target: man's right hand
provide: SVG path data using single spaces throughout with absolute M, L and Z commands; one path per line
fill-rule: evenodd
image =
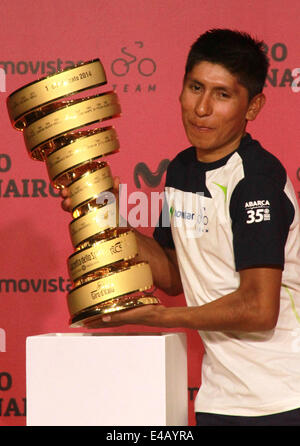
M 60 194 L 63 200 L 61 204 L 63 210 L 69 212 L 71 212 L 72 211 L 71 206 L 71 201 L 69 197 L 69 192 L 68 188 L 63 188 L 62 190 L 61 188 Z

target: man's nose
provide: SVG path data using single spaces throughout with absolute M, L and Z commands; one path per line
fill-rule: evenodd
M 210 97 L 208 93 L 205 93 L 199 97 L 195 105 L 195 113 L 200 117 L 207 116 L 211 114 L 212 112 L 212 102 Z

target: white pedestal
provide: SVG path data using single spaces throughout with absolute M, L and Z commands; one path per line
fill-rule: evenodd
M 67 333 L 65 334 L 51 334 L 28 337 L 26 344 L 27 404 L 27 426 L 186 426 L 188 422 L 186 335 L 181 333 L 149 334 L 125 334 Z

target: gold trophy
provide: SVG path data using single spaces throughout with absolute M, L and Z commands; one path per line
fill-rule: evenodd
M 13 127 L 23 133 L 26 147 L 30 156 L 34 160 L 45 161 L 51 183 L 57 189 L 69 187 L 73 219 L 68 226 L 74 251 L 68 258 L 68 270 L 73 286 L 67 297 L 71 327 L 86 326 L 104 314 L 134 308 L 141 305 L 158 304 L 160 300 L 152 294 L 153 280 L 150 267 L 147 262 L 137 260 L 138 250 L 135 235 L 131 229 L 119 227 L 117 201 L 113 192 L 113 178 L 108 164 L 102 157 L 115 153 L 119 150 L 119 141 L 114 126 L 86 128 L 87 126 L 119 116 L 121 111 L 117 95 L 114 90 L 86 97 L 79 96 L 83 92 L 107 83 L 105 72 L 99 58 L 64 70 L 26 85 L 9 95 L 6 103 Z

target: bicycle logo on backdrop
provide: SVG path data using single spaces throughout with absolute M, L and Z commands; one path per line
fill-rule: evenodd
M 128 93 L 152 93 L 156 91 L 156 84 L 148 81 L 157 69 L 157 64 L 152 58 L 147 55 L 144 58 L 140 50 L 144 47 L 144 43 L 140 41 L 135 41 L 133 45 L 121 47 L 122 56 L 119 57 L 113 60 L 111 64 L 111 73 L 119 79 L 118 83 L 113 84 L 113 88 L 119 92 Z M 129 73 L 138 74 L 138 78 L 135 82 L 126 80 Z
M 112 62 L 111 66 L 111 70 L 114 75 L 120 77 L 125 76 L 129 72 L 130 68 L 134 65 L 139 73 L 143 76 L 149 77 L 153 75 L 156 70 L 156 64 L 154 60 L 148 57 L 145 57 L 138 60 L 135 54 L 130 53 L 127 49 L 127 47 L 121 47 L 121 53 L 125 56 L 116 59 Z M 140 48 L 143 48 L 144 46 L 143 42 L 137 40 L 134 44 Z

